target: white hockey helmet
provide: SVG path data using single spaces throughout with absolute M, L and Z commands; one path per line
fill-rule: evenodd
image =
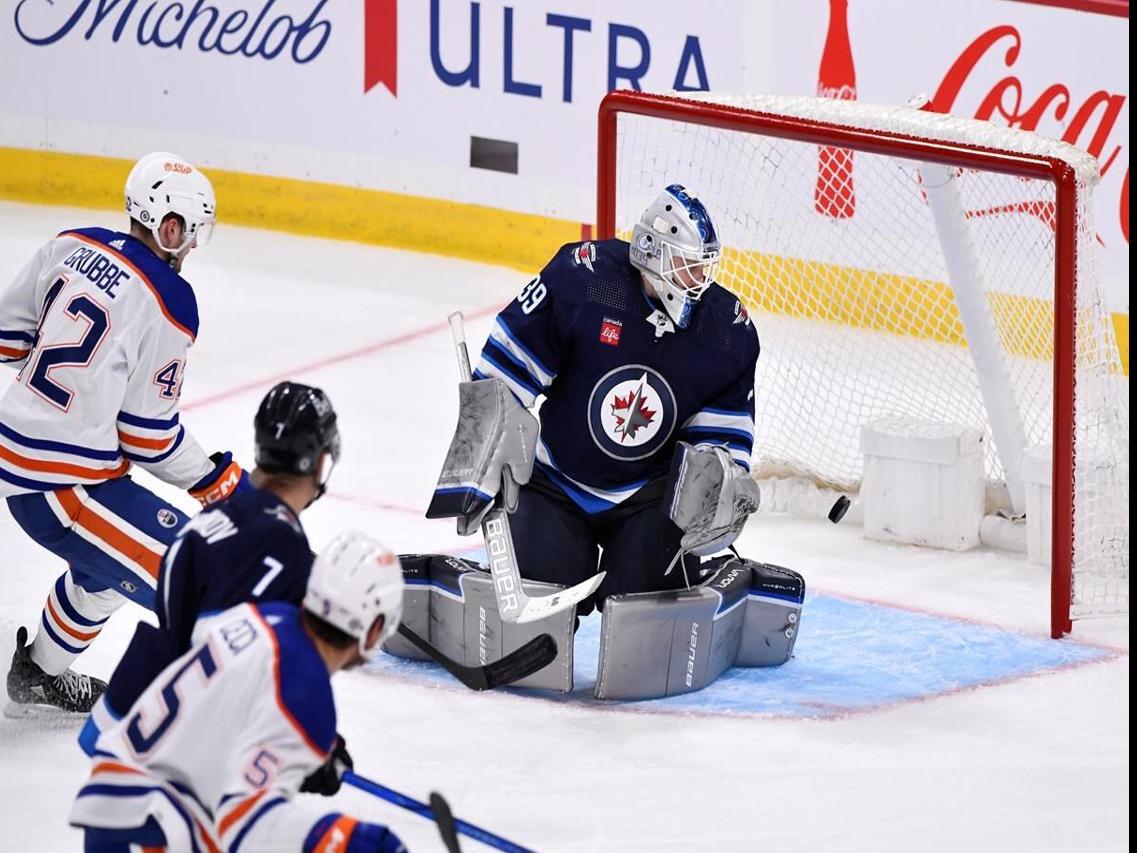
M 196 245 L 204 245 L 210 238 L 215 220 L 215 194 L 209 179 L 181 157 L 165 152 L 154 152 L 143 157 L 132 168 L 125 185 L 125 202 L 128 216 L 150 230 L 161 249 L 176 255 L 196 240 Z M 184 221 L 185 229 L 182 244 L 173 248 L 163 245 L 157 229 L 169 214 L 176 214 Z
M 384 640 L 396 630 L 402 615 L 404 583 L 401 565 L 397 556 L 367 534 L 356 531 L 348 531 L 337 536 L 315 560 L 308 581 L 303 607 L 326 622 L 358 640 L 360 652 L 364 658 L 371 658 L 378 650 Z M 385 621 L 378 640 L 369 645 L 367 641 L 373 625 L 381 615 Z
M 646 209 L 633 230 L 629 253 L 631 263 L 645 274 L 672 320 L 679 329 L 687 327 L 693 307 L 714 280 L 721 255 L 721 247 L 712 219 L 701 202 L 680 184 L 671 184 Z

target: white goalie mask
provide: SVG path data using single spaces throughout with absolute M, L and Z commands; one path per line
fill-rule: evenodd
M 715 279 L 721 255 L 721 246 L 713 223 L 703 204 L 680 184 L 674 184 L 667 187 L 647 208 L 634 228 L 629 252 L 631 263 L 644 273 L 676 327 L 683 329 L 688 325 L 694 306 Z
M 396 631 L 401 620 L 405 585 L 399 558 L 371 537 L 358 531 L 348 531 L 336 537 L 314 561 L 302 606 L 319 618 L 358 640 L 361 655 L 368 660 L 377 653 L 384 640 Z M 380 616 L 385 620 L 379 638 L 368 644 L 372 627 Z
M 128 216 L 150 230 L 161 249 L 176 256 L 193 243 L 199 246 L 208 243 L 215 221 L 215 193 L 208 178 L 182 158 L 166 152 L 154 152 L 143 157 L 132 168 L 125 185 L 125 205 Z M 167 246 L 162 243 L 158 230 L 162 222 L 170 214 L 177 214 L 184 222 L 183 242 L 177 246 Z

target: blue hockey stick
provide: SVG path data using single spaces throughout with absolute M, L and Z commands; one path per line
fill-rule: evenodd
M 351 771 L 346 771 L 343 776 L 343 781 L 352 786 L 432 820 L 436 817 L 430 806 L 426 804 L 366 778 L 360 776 Z M 496 849 L 513 853 L 535 853 L 530 849 L 517 844 L 460 819 L 454 818 L 454 825 L 458 832 Z

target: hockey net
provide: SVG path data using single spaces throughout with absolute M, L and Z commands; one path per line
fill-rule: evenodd
M 616 92 L 606 98 L 600 113 L 598 224 L 600 236 L 627 236 L 644 207 L 666 184 L 680 183 L 695 191 L 710 210 L 725 248 L 719 281 L 739 295 L 756 321 L 762 347 L 756 379 L 755 471 L 758 477 L 790 474 L 848 492 L 858 489 L 863 461 L 859 443 L 862 425 L 895 415 L 983 428 L 989 508 L 1022 512 L 1023 451 L 1053 454 L 1052 627 L 1055 637 L 1069 630 L 1071 618 L 1128 612 L 1128 386 L 1097 266 L 1092 199 L 1099 176 L 1096 160 L 1071 146 L 1034 134 L 915 109 L 812 98 Z

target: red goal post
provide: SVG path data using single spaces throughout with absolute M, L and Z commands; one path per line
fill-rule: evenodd
M 1090 206 L 1098 175 L 1096 160 L 1070 146 L 1032 134 L 910 108 L 878 107 L 852 102 L 764 96 L 660 95 L 618 90 L 607 95 L 599 108 L 597 210 L 599 239 L 627 233 L 636 213 L 663 184 L 677 181 L 695 190 L 709 207 L 725 245 L 740 243 L 733 266 L 724 258 L 722 282 L 740 295 L 755 316 L 766 357 L 763 313 L 771 313 L 771 327 L 798 321 L 808 332 L 788 339 L 848 334 L 836 305 L 846 299 L 854 312 L 866 298 L 850 281 L 870 289 L 873 300 L 902 288 L 906 315 L 899 327 L 871 328 L 876 321 L 856 319 L 857 350 L 881 348 L 877 361 L 863 368 L 869 374 L 898 357 L 886 351 L 893 341 L 930 351 L 926 378 L 913 373 L 914 385 L 935 384 L 948 373 L 933 360 L 970 348 L 977 361 L 975 333 L 922 331 L 931 318 L 941 327 L 956 322 L 928 293 L 950 292 L 949 274 L 936 275 L 936 256 L 954 252 L 923 245 L 935 228 L 909 234 L 909 223 L 931 206 L 929 172 L 937 164 L 949 178 L 975 174 L 1022 182 L 1034 195 L 1018 209 L 972 200 L 963 217 L 985 232 L 1006 231 L 1002 237 L 982 236 L 978 256 L 1028 252 L 1041 258 L 1028 265 L 1004 259 L 980 297 L 985 306 L 1013 302 L 1020 313 L 1046 314 L 1019 329 L 1003 316 L 989 321 L 995 349 L 1002 350 L 1011 409 L 1012 420 L 1026 421 L 1025 432 L 1001 434 L 986 368 L 970 366 L 979 378 L 960 381 L 979 388 L 973 419 L 985 419 L 1002 458 L 991 462 L 992 478 L 1010 483 L 1027 444 L 1052 445 L 1051 631 L 1054 638 L 1071 631 L 1071 617 L 1128 611 L 1128 379 L 1121 374 L 1097 271 Z M 855 489 L 856 471 L 830 475 L 816 459 L 790 459 L 816 479 Z M 1082 461 L 1118 460 L 1120 433 L 1124 432 L 1124 466 L 1078 474 L 1079 442 L 1096 450 Z M 890 188 L 877 194 L 908 206 L 894 213 L 873 214 L 869 206 L 878 172 Z M 850 215 L 835 215 L 823 207 L 824 194 L 844 193 L 864 204 Z M 785 305 L 824 278 L 820 310 Z M 1030 265 L 1030 281 L 1008 295 L 993 290 Z M 868 413 L 887 413 L 903 401 L 853 401 Z M 1098 520 L 1102 502 L 1123 499 L 1124 529 L 1114 507 Z M 1041 392 L 1025 374 L 1053 374 Z M 1054 235 L 1048 243 L 1039 221 L 1018 225 L 1015 216 L 1044 221 Z M 841 149 L 849 158 L 843 165 L 823 156 L 830 149 Z M 762 409 L 756 434 L 755 461 L 763 451 Z M 835 441 L 856 442 L 854 420 Z M 1021 187 L 1016 183 L 989 190 L 993 198 Z M 833 399 L 858 392 L 856 378 Z M 918 259 L 921 272 L 908 275 L 906 260 Z M 818 453 L 825 458 L 849 453 L 843 447 Z M 855 244 L 861 255 L 842 257 L 843 248 Z M 1097 420 L 1125 419 L 1099 430 Z M 782 463 L 797 453 L 792 447 L 778 456 Z M 811 198 L 801 189 L 812 180 L 816 186 Z M 817 244 L 821 260 L 804 257 Z M 1038 343 L 1038 327 L 1047 329 L 1046 342 Z M 877 244 L 879 257 L 860 250 Z M 952 413 L 951 398 L 937 404 Z

